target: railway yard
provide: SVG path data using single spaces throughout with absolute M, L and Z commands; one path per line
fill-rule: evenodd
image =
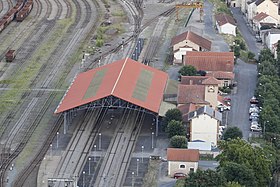
M 177 34 L 179 27 L 185 24 L 184 20 L 176 22 L 174 1 L 140 0 L 127 1 L 99 0 L 32 0 L 26 1 L 4 0 L 0 3 L 0 65 L 0 150 L 1 154 L 0 171 L 0 186 L 6 187 L 65 186 L 142 186 L 148 169 L 149 157 L 153 154 L 163 156 L 160 147 L 165 147 L 167 143 L 162 138 L 155 126 L 156 118 L 152 115 L 139 110 L 98 108 L 69 112 L 68 117 L 54 113 L 77 74 L 128 57 L 144 64 L 163 70 L 167 69 L 165 61 L 168 56 L 170 39 Z M 5 21 L 7 12 L 14 9 L 20 2 L 28 3 L 33 2 L 20 14 L 24 15 L 24 19 L 18 21 L 15 15 L 7 25 Z M 12 62 L 6 62 L 5 55 L 9 49 L 15 51 Z M 64 125 L 67 118 L 69 125 L 66 130 Z M 180 14 L 187 16 L 186 10 Z M 27 5 L 22 4 L 22 8 Z

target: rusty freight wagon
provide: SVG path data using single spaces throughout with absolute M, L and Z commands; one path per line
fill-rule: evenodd
M 15 56 L 15 50 L 8 50 L 6 54 L 5 55 L 6 62 L 12 62 L 14 60 Z
M 29 14 L 33 7 L 33 0 L 28 0 L 25 4 L 23 8 L 17 13 L 16 17 L 16 21 L 20 22 L 24 20 Z

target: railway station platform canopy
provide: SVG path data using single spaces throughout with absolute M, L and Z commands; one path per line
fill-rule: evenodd
M 72 110 L 80 110 L 89 108 L 104 107 L 128 107 L 134 109 L 147 111 L 155 115 L 159 115 L 161 105 L 164 106 L 163 96 L 168 83 L 168 76 L 166 73 L 128 58 L 119 60 L 103 66 L 78 74 L 74 79 L 66 93 L 55 111 L 55 114 L 64 113 L 64 114 Z

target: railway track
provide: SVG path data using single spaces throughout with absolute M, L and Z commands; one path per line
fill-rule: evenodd
M 88 111 L 82 123 L 78 125 L 79 129 L 75 133 L 67 147 L 64 155 L 63 155 L 53 176 L 55 178 L 66 178 L 71 179 L 71 178 L 75 179 L 75 176 L 79 176 L 84 165 L 89 152 L 93 148 L 93 143 L 98 136 L 101 124 L 106 114 L 107 109 L 97 109 Z M 55 183 L 56 187 L 64 186 L 64 183 L 57 182 L 59 183 Z
M 107 50 L 101 54 L 96 55 L 92 58 L 91 62 L 86 65 L 85 70 L 86 71 L 91 69 L 97 64 L 100 59 L 105 57 L 112 53 L 115 53 L 121 50 L 122 49 L 122 45 L 126 46 L 127 45 L 132 41 L 134 40 L 135 42 L 135 36 L 137 36 L 133 34 L 124 40 L 123 44 L 117 44 L 111 47 Z M 175 8 L 171 8 L 163 12 L 157 16 L 151 19 L 141 26 L 139 33 L 143 32 L 142 31 L 161 17 L 165 17 L 169 16 L 175 12 Z M 131 48 L 131 49 L 128 55 L 133 53 L 134 48 Z
M 34 166 L 39 163 L 41 158 L 42 161 L 42 157 L 40 158 L 38 158 L 36 157 L 33 161 L 31 165 L 33 167 L 28 167 L 25 171 L 24 169 L 24 173 L 21 173 L 19 176 L 19 180 L 23 182 L 25 181 L 28 176 L 27 173 L 30 174 L 34 168 Z M 9 157 L 6 161 L 4 165 L 8 165 L 13 161 L 10 160 L 13 160 L 17 157 Z M 20 148 L 15 149 L 18 150 L 18 155 L 20 151 L 21 152 L 22 149 Z M 78 24 L 80 21 L 81 20 L 77 20 L 76 24 Z M 20 144 L 22 147 L 23 149 L 24 145 L 24 144 Z M 54 96 L 52 95 L 48 96 L 54 98 Z M 31 97 L 32 96 L 27 94 L 27 96 Z M 41 93 L 41 95 L 44 95 L 44 93 Z M 54 136 L 52 133 L 50 136 Z M 4 173 L 4 171 L 2 175 L 6 175 Z M 41 71 L 42 71 L 45 69 L 43 68 Z M 5 168 L 4 166 L 2 167 Z M 20 183 L 22 182 L 17 182 Z M 52 82 L 51 80 L 50 82 Z M 43 106 L 42 104 L 41 106 Z M 43 115 L 42 113 L 41 115 Z M 38 121 L 37 123 L 39 123 Z M 46 149 L 45 147 L 44 149 Z M 31 134 L 30 135 L 31 137 Z M 48 146 L 47 147 L 48 149 Z
M 133 150 L 135 144 L 135 140 L 136 140 L 140 131 L 142 123 L 144 117 L 144 113 L 136 111 L 127 110 L 118 126 L 104 158 L 96 179 L 94 185 L 90 184 L 89 186 L 93 186 L 106 187 L 108 186 L 113 187 L 117 187 L 122 186 L 125 176 L 130 160 L 130 156 Z

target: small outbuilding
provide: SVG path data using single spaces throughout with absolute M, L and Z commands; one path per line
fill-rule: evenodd
M 229 15 L 222 13 L 218 14 L 216 14 L 215 17 L 216 21 L 216 25 L 218 32 L 224 34 L 228 34 L 236 36 L 236 23 L 234 19 L 234 18 Z
M 186 149 L 172 148 L 168 148 L 167 150 L 168 170 L 168 175 L 172 177 L 174 177 L 174 174 L 179 173 L 183 173 L 187 176 L 189 172 L 196 172 L 197 168 L 198 168 L 199 154 L 199 150 L 197 149 Z

